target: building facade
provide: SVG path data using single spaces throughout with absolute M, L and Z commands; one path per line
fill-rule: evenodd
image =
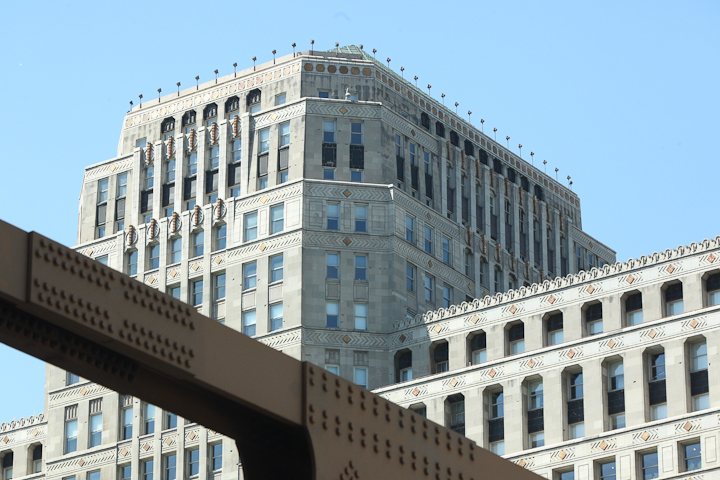
M 381 388 L 418 375 L 439 375 L 457 368 L 454 349 L 445 349 L 449 361 L 423 365 L 417 355 L 408 368 L 393 342 L 399 324 L 423 323 L 425 318 L 477 305 L 478 300 L 615 262 L 615 252 L 582 231 L 580 201 L 577 195 L 505 148 L 356 47 L 347 47 L 330 52 L 302 52 L 134 107 L 124 119 L 117 156 L 85 169 L 79 208 L 77 250 L 196 307 L 198 311 L 298 359 L 310 361 L 368 388 Z M 9 440 L 0 445 L 0 455 L 14 478 L 35 475 L 61 479 L 171 480 L 175 478 L 242 477 L 233 441 L 135 398 L 126 397 L 52 366 L 47 366 L 45 416 L 4 425 Z

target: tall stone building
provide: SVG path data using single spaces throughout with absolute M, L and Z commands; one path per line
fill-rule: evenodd
M 646 478 L 656 471 L 663 478 L 679 477 L 689 464 L 716 479 L 718 419 L 711 360 L 717 351 L 719 240 L 618 265 L 613 251 L 582 231 L 580 201 L 577 195 L 505 148 L 354 46 L 326 52 L 302 52 L 134 107 L 124 119 L 117 157 L 86 168 L 81 192 L 77 250 L 195 306 L 199 311 L 298 359 L 311 361 L 436 421 L 462 431 L 479 444 L 549 477 Z M 234 442 L 136 398 L 123 396 L 48 365 L 45 415 L 0 426 L 0 457 L 15 478 L 156 480 L 242 478 Z M 694 448 L 702 448 L 702 457 L 688 457 Z M 666 378 L 677 388 L 665 388 Z

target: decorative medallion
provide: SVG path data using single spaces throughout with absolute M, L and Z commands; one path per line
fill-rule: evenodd
M 567 453 L 563 450 L 561 450 L 558 454 L 559 458 L 560 456 L 561 460 L 563 460 L 567 457 Z
M 416 387 L 411 393 L 413 394 L 411 395 L 418 396 L 420 394 L 420 390 Z
M 264 251 L 267 247 L 265 243 L 261 243 L 258 247 L 258 248 L 260 251 Z
M 80 392 L 81 395 L 84 396 L 88 393 L 88 389 L 85 387 L 83 387 L 83 388 Z
M 349 237 L 345 237 L 342 242 L 347 246 L 350 245 L 350 244 L 352 241 Z
M 188 438 L 191 440 L 193 440 L 198 436 L 194 433 L 196 432 L 190 432 L 190 435 L 189 433 Z
M 440 325 L 436 325 L 433 329 L 436 333 L 441 333 L 439 332 L 443 329 L 442 328 Z
M 643 441 L 647 441 L 650 436 L 650 435 L 646 430 L 640 437 Z
M 492 378 L 497 375 L 497 372 L 494 368 L 490 370 L 489 375 Z
M 347 197 L 351 196 L 351 193 L 347 188 L 344 192 L 343 190 L 343 194 L 346 198 Z
M 350 343 L 351 339 L 348 335 L 347 335 L 342 338 L 342 341 L 347 344 Z
M 267 196 L 263 196 L 260 200 L 261 203 L 264 204 L 268 201 L 268 200 Z
M 399 341 L 402 343 L 404 343 L 404 341 L 408 338 L 403 334 L 399 337 Z
M 84 465 L 86 462 L 84 458 L 80 458 L 82 459 L 79 459 L 77 463 L 80 467 L 84 466 Z
M 450 385 L 453 387 L 454 387 L 458 384 L 458 380 L 455 378 L 454 378 L 450 381 Z
M 344 106 L 342 107 L 341 107 L 339 111 L 340 111 L 341 114 L 345 115 L 348 111 L 348 109 Z
M 609 446 L 607 442 L 604 441 L 603 440 L 599 446 L 599 448 L 602 450 L 606 450 L 608 447 Z
M 191 268 L 193 271 L 197 271 L 200 267 L 200 264 L 196 262 L 197 263 L 194 263 L 191 267 Z
M 686 422 L 682 427 L 684 430 L 689 432 L 692 428 L 692 424 L 689 423 L 691 422 Z

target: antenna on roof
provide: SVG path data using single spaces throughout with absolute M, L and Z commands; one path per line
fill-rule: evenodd
M 273 64 L 275 64 L 275 60 L 276 50 L 274 50 L 272 51 L 273 57 Z
M 336 54 L 339 54 L 339 42 L 337 42 L 335 43 L 336 49 Z
M 531 163 L 534 167 L 534 161 L 533 163 L 534 157 L 533 159 L 534 155 L 534 152 L 531 151 L 530 156 L 531 154 Z
M 519 154 L 521 159 L 522 157 L 521 153 L 522 145 L 523 144 L 520 144 L 518 145 L 519 149 L 520 153 Z
M 143 96 L 141 93 L 139 96 L 140 101 L 139 104 L 139 108 L 142 108 L 142 100 Z
M 556 181 L 558 181 L 558 173 L 559 169 L 557 166 L 555 169 L 556 177 Z
M 443 106 L 445 105 L 444 102 L 445 94 L 443 93 L 441 93 L 441 95 Z
M 386 60 L 386 61 L 388 65 L 388 70 L 389 68 L 389 64 L 391 61 L 392 60 L 388 57 Z
M 161 88 L 158 88 L 158 103 L 160 103 L 160 100 Z
M 296 54 L 295 53 L 296 43 L 294 43 L 291 45 L 293 49 L 293 56 L 294 58 Z
M 481 131 L 484 135 L 484 119 L 481 119 Z
M 198 86 L 199 76 L 197 76 L 195 77 L 196 81 L 196 90 L 199 90 L 199 84 Z
M 234 72 L 234 77 L 236 77 L 236 72 L 237 62 L 235 62 L 234 64 L 233 62 Z
M 177 82 L 177 95 L 179 98 L 179 89 L 181 85 L 181 82 Z
M 472 113 L 469 109 L 468 111 L 468 122 L 471 123 L 471 115 Z
M 543 160 L 544 169 L 545 175 L 546 173 L 546 169 L 547 161 L 545 160 Z
M 402 65 L 400 69 L 401 70 L 401 74 L 403 81 L 404 79 L 404 68 Z
M 130 107 L 130 111 L 132 110 L 133 106 L 133 101 L 131 101 L 133 100 L 129 101 Z
M 509 141 L 510 137 L 508 136 L 506 136 L 507 147 L 509 150 Z
M 315 41 L 313 40 L 310 41 L 311 45 L 311 55 L 313 54 L 314 50 L 314 45 Z
M 493 127 L 495 128 L 493 128 L 494 136 L 495 142 L 496 140 L 496 136 L 497 128 Z
M 373 49 L 373 53 L 374 59 L 375 60 L 377 59 L 375 58 L 377 50 L 375 49 Z
M 364 45 L 362 44 L 358 47 L 362 50 L 364 49 Z
M 415 84 L 417 89 L 417 84 L 418 76 L 414 76 Z
M 428 95 L 430 96 L 431 86 L 429 83 L 427 86 L 428 91 Z
M 214 72 L 216 77 L 215 82 L 217 85 L 218 73 L 219 72 L 218 69 L 215 69 Z
M 254 57 L 252 58 L 253 62 L 253 71 L 255 71 L 256 67 L 255 68 L 256 57 Z
M 457 115 L 458 113 L 458 109 L 459 103 L 457 102 L 455 102 L 456 112 Z

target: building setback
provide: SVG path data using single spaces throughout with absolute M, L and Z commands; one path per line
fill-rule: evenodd
M 443 378 L 473 361 L 453 344 L 429 340 L 445 333 L 445 324 L 426 325 L 469 309 L 481 311 L 501 298 L 544 287 L 542 282 L 615 263 L 615 252 L 582 231 L 580 201 L 577 195 L 505 148 L 354 46 L 327 52 L 305 52 L 278 59 L 132 109 L 124 120 L 117 157 L 86 168 L 81 192 L 77 250 L 195 306 L 199 311 L 298 359 L 310 361 L 370 389 L 385 388 L 414 377 Z M 13 465 L 14 479 L 34 471 L 38 464 L 27 463 L 40 444 L 44 467 L 34 475 L 60 479 L 97 480 L 97 476 L 133 480 L 219 477 L 236 480 L 241 474 L 233 441 L 135 398 L 123 396 L 49 365 L 46 377 L 46 414 L 27 429 L 23 421 L 4 425 L 10 439 L 0 447 L 3 462 Z M 487 362 L 517 351 L 517 326 L 505 352 L 505 338 L 494 331 L 486 330 Z M 539 348 L 530 321 L 526 351 Z M 34 443 L 11 443 L 35 435 Z M 467 435 L 488 447 L 467 429 Z

